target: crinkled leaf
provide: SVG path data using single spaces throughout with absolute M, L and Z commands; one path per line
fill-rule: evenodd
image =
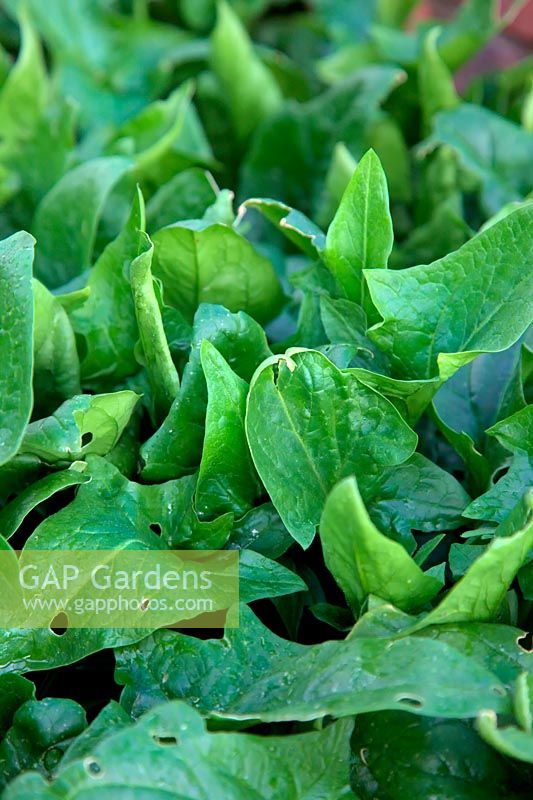
M 529 231 L 533 217 L 533 207 L 525 207 L 518 210 L 465 244 L 457 251 L 429 265 L 423 265 L 400 271 L 386 270 L 369 270 L 365 273 L 373 302 L 384 321 L 374 326 L 368 334 L 390 357 L 395 374 L 399 377 L 414 379 L 430 378 L 438 374 L 445 379 L 480 353 L 504 350 L 515 342 L 529 325 L 532 317 L 533 273 L 529 268 L 531 248 Z
M 247 436 L 256 468 L 280 516 L 295 539 L 305 547 L 311 543 L 328 493 L 341 478 L 354 473 L 357 477 L 375 474 L 379 469 L 406 461 L 416 447 L 416 436 L 403 421 L 396 409 L 383 397 L 362 384 L 348 372 L 339 371 L 325 356 L 313 351 L 294 352 L 288 351 L 287 355 L 267 361 L 254 376 L 249 394 L 246 421 Z M 276 430 L 276 448 L 272 447 L 272 429 Z
M 414 629 L 442 623 L 468 621 L 489 621 L 494 618 L 512 581 L 525 560 L 533 545 L 533 496 L 528 493 L 507 522 L 502 523 L 501 535 L 496 530 L 495 537 L 489 546 L 470 567 L 464 576 L 448 593 L 435 609 L 415 625 Z
M 6 793 L 6 800 L 30 796 L 36 800 L 80 796 L 94 793 L 96 776 L 97 793 L 104 800 L 112 800 L 119 786 L 132 796 L 172 796 L 190 800 L 198 800 L 223 794 L 225 800 L 246 800 L 268 796 L 274 800 L 318 800 L 349 797 L 349 739 L 353 723 L 348 720 L 334 723 L 323 730 L 286 737 L 266 737 L 235 733 L 209 733 L 199 714 L 184 704 L 175 702 L 150 711 L 133 726 L 127 726 L 99 742 L 86 760 L 76 760 L 61 768 L 51 787 L 32 773 L 15 782 Z
M 166 699 L 183 698 L 210 716 L 229 719 L 273 721 L 312 720 L 329 714 L 337 717 L 380 710 L 408 710 L 430 716 L 471 717 L 484 708 L 504 711 L 509 708 L 509 699 L 496 676 L 474 659 L 441 642 L 419 637 L 409 637 L 396 640 L 384 638 L 354 638 L 307 646 L 283 640 L 272 633 L 246 608 L 241 610 L 240 628 L 228 630 L 224 639 L 203 640 L 163 630 L 132 647 L 117 651 L 117 681 L 126 685 L 122 698 L 125 707 L 137 714 Z

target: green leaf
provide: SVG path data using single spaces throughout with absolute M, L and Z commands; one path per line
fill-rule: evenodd
M 160 306 L 155 288 L 151 269 L 154 247 L 147 234 L 141 234 L 139 250 L 139 255 L 132 261 L 130 269 L 130 278 L 140 339 L 140 361 L 145 365 L 152 393 L 156 416 L 159 421 L 165 418 L 179 390 L 179 376 L 172 359 L 163 324 Z
M 39 39 L 26 11 L 23 7 L 19 16 L 21 47 L 17 61 L 10 71 L 0 91 L 0 136 L 4 142 L 24 138 L 32 128 L 36 127 L 44 111 L 48 92 L 48 83 L 43 55 Z
M 312 214 L 321 192 L 335 146 L 342 140 L 355 158 L 361 158 L 368 147 L 366 136 L 369 127 L 379 114 L 379 106 L 404 77 L 404 73 L 388 65 L 371 65 L 350 74 L 347 79 L 305 104 L 287 104 L 275 115 L 266 120 L 257 131 L 243 164 L 241 192 L 244 197 L 273 197 L 308 214 Z
M 0 340 L 0 360 L 3 365 L 0 376 L 0 464 L 4 464 L 15 455 L 20 446 L 26 425 L 29 420 L 33 403 L 32 385 L 34 312 L 31 280 L 34 248 L 34 239 L 29 234 L 22 232 L 0 242 L 0 326 L 2 333 Z
M 462 5 L 449 25 L 444 29 L 440 44 L 441 53 L 445 61 L 452 70 L 456 70 L 469 60 L 505 25 L 507 21 L 511 20 L 525 0 L 519 0 L 512 2 L 504 17 L 500 17 L 500 5 L 493 0 L 469 0 Z
M 312 258 L 319 258 L 325 246 L 325 236 L 321 229 L 303 214 L 282 202 L 267 198 L 252 198 L 241 204 L 244 210 L 255 209 L 278 228 L 296 247 Z
M 40 701 L 28 700 L 15 713 L 11 727 L 0 745 L 0 786 L 4 787 L 18 774 L 27 770 L 38 770 L 47 777 L 51 776 L 56 769 L 69 742 L 84 731 L 87 724 L 84 709 L 73 700 L 58 698 L 48 698 Z
M 73 329 L 67 314 L 60 301 L 38 281 L 34 279 L 33 284 L 34 308 L 34 365 L 33 384 L 36 412 L 40 415 L 52 412 L 59 403 L 81 392 L 80 379 L 80 366 Z
M 495 537 L 489 546 L 470 567 L 464 576 L 448 593 L 435 609 L 410 630 L 416 630 L 427 626 L 452 622 L 471 621 L 489 621 L 494 618 L 514 577 L 526 559 L 528 553 L 533 546 L 533 495 L 528 493 L 507 522 L 503 523 L 504 529 L 500 531 L 496 530 Z
M 241 550 L 247 548 L 255 551 L 272 559 L 278 558 L 285 553 L 294 542 L 278 514 L 271 503 L 265 503 L 252 509 L 239 520 L 235 522 L 227 547 Z
M 455 108 L 460 102 L 455 89 L 452 76 L 438 51 L 437 44 L 441 29 L 437 27 L 431 29 L 427 34 L 424 40 L 418 66 L 418 78 L 421 106 L 426 128 L 430 129 L 433 118 L 437 112 Z
M 180 390 L 163 425 L 156 432 L 141 448 L 141 455 L 144 461 L 143 477 L 148 480 L 162 480 L 191 473 L 200 465 L 208 397 L 206 381 L 201 364 L 201 343 L 205 338 L 212 343 L 237 375 L 246 381 L 250 380 L 258 364 L 271 354 L 263 331 L 255 321 L 242 312 L 233 314 L 220 306 L 202 304 L 195 315 L 193 339 L 190 358 L 184 371 Z
M 273 598 L 307 590 L 305 582 L 297 575 L 278 563 L 252 550 L 242 550 L 239 559 L 239 578 L 240 582 L 239 599 L 241 603 L 250 603 L 261 598 Z
M 234 373 L 215 347 L 207 340 L 203 341 L 200 352 L 201 362 L 207 385 L 208 399 L 205 426 L 205 435 L 196 491 L 196 510 L 201 517 L 216 516 L 232 510 L 236 516 L 241 516 L 251 508 L 259 491 L 259 486 L 248 447 L 245 430 L 246 399 L 248 392 L 248 383 Z
M 498 727 L 497 715 L 489 710 L 483 710 L 477 720 L 476 726 L 480 735 L 487 743 L 506 756 L 529 763 L 533 763 L 533 734 L 529 731 L 522 730 L 516 726 L 510 725 L 502 728 Z
M 197 168 L 192 168 L 180 172 L 159 188 L 147 203 L 146 211 L 148 231 L 155 231 L 179 221 L 202 218 L 205 211 L 216 199 L 216 193 L 212 178 L 205 172 Z
M 403 547 L 380 532 L 372 522 L 361 498 L 355 478 L 350 477 L 337 484 L 327 498 L 320 524 L 320 536 L 326 565 L 343 591 L 351 607 L 357 612 L 371 593 L 389 601 L 402 610 L 408 612 L 424 606 L 436 596 L 442 587 L 441 582 L 424 573 Z
M 373 327 L 368 334 L 390 357 L 396 376 L 412 379 L 430 378 L 438 374 L 444 380 L 480 353 L 504 350 L 515 342 L 529 325 L 532 313 L 533 281 L 531 270 L 527 268 L 530 247 L 529 228 L 533 214 L 533 208 L 525 207 L 516 211 L 467 243 L 457 251 L 429 265 L 422 265 L 399 271 L 387 270 L 368 270 L 365 274 L 372 300 L 384 320 Z
M 78 759 L 90 756 L 93 750 L 102 740 L 132 724 L 131 718 L 117 702 L 111 700 L 93 720 L 68 746 L 61 760 L 61 769 Z
M 501 444 L 512 452 L 517 452 L 532 453 L 533 449 L 533 406 L 529 405 L 518 411 L 511 416 L 506 418 L 492 426 L 487 432 L 489 435 L 497 437 Z
M 324 182 L 324 186 L 317 210 L 317 218 L 321 225 L 329 226 L 341 202 L 343 196 L 357 166 L 356 161 L 344 143 L 339 142 L 334 147 L 330 163 Z
M 130 543 L 143 548 L 150 547 L 154 549 L 181 548 L 217 549 L 224 546 L 231 528 L 232 518 L 219 518 L 218 524 L 198 523 L 193 504 L 196 480 L 194 476 L 155 485 L 147 485 L 128 480 L 108 461 L 93 455 L 88 457 L 87 475 L 91 476 L 91 481 L 81 486 L 75 498 L 70 504 L 42 522 L 31 535 L 27 546 L 40 549 L 87 549 L 88 545 L 95 549 L 111 549 Z
M 4 673 L 15 673 L 48 670 L 73 664 L 92 654 L 108 648 L 130 645 L 146 636 L 146 628 L 140 629 L 67 629 L 61 636 L 49 629 L 42 628 L 38 629 L 13 629 L 0 631 L 0 661 Z M 90 515 L 90 508 L 85 512 Z
M 400 800 L 405 797 L 450 798 L 457 800 L 495 800 L 508 795 L 507 789 L 511 781 L 511 768 L 482 741 L 470 725 L 466 721 L 416 717 L 404 712 L 393 711 L 359 716 L 352 744 L 354 763 L 354 788 L 364 800 L 377 795 L 392 800 Z M 439 763 L 436 768 L 435 757 Z
M 416 445 L 416 436 L 403 421 L 397 411 L 385 398 L 368 388 L 349 373 L 340 371 L 325 356 L 313 351 L 289 352 L 284 356 L 277 356 L 263 364 L 252 380 L 246 419 L 247 436 L 256 468 L 281 518 L 295 539 L 306 548 L 311 543 L 328 493 L 341 478 L 354 474 L 358 477 L 370 476 L 381 468 L 401 463 L 409 458 Z M 276 448 L 272 447 L 272 430 L 276 430 Z
M 212 152 L 192 102 L 192 85 L 185 83 L 169 95 L 167 99 L 157 101 L 147 106 L 134 118 L 126 122 L 117 133 L 114 141 L 109 146 L 109 153 L 126 151 L 131 154 L 135 162 L 135 175 L 150 185 L 157 185 L 163 183 L 182 169 L 196 163 L 206 164 L 213 161 Z
M 219 223 L 212 224 L 190 221 L 163 228 L 154 235 L 153 239 L 155 248 L 153 266 L 154 275 L 162 280 L 166 302 L 178 309 L 188 320 L 192 320 L 197 307 L 203 302 L 224 304 L 231 312 L 243 310 L 261 322 L 269 321 L 279 311 L 282 301 L 282 292 L 272 264 L 232 227 Z
M 282 103 L 281 91 L 272 75 L 255 53 L 247 34 L 239 19 L 226 2 L 221 0 L 218 4 L 217 22 L 211 38 L 211 64 L 226 97 L 237 136 L 243 140 L 248 138 L 262 121 L 276 111 Z
M 141 243 L 141 233 L 145 228 L 144 202 L 141 193 L 136 191 L 129 217 L 119 236 L 106 247 L 89 274 L 87 285 L 90 293 L 84 302 L 69 313 L 77 337 L 83 337 L 85 354 L 81 363 L 81 368 L 84 384 L 96 388 L 102 388 L 137 371 L 138 367 L 133 350 L 139 335 L 128 272 L 129 265 L 139 254 Z
M 131 647 L 117 651 L 116 681 L 126 685 L 121 701 L 126 708 L 138 714 L 164 700 L 181 697 L 216 719 L 276 721 L 311 720 L 328 715 L 339 717 L 379 710 L 407 710 L 425 715 L 452 718 L 474 717 L 483 707 L 505 712 L 509 707 L 509 700 L 495 675 L 473 658 L 443 643 L 422 637 L 392 638 L 353 638 L 307 646 L 284 640 L 274 635 L 247 608 L 242 608 L 239 629 L 228 629 L 224 639 L 203 640 L 163 630 Z M 219 675 L 216 683 L 208 678 Z
M 501 459 L 499 446 L 485 434 L 495 422 L 524 407 L 525 401 L 522 384 L 523 376 L 521 344 L 517 344 L 504 352 L 482 355 L 461 369 L 440 388 L 433 402 L 433 412 L 438 427 L 463 459 L 469 471 L 470 483 L 480 492 L 486 490 L 492 466 L 498 466 Z M 490 383 L 491 389 L 490 393 L 485 390 Z
M 28 680 L 19 675 L 1 674 L 0 679 L 1 698 L 0 705 L 0 737 L 3 737 L 11 725 L 15 712 L 25 701 L 33 698 L 35 694 L 35 686 Z
M 533 764 L 532 706 L 533 702 L 533 677 L 527 673 L 523 673 L 516 679 L 514 700 L 515 708 L 515 713 L 520 726 L 509 726 L 502 728 L 498 728 L 496 714 L 489 710 L 481 712 L 476 721 L 477 730 L 484 740 L 506 756 Z
M 34 455 L 51 464 L 68 461 L 77 461 L 89 453 L 104 455 L 114 447 L 128 422 L 139 398 L 134 392 L 127 390 L 118 392 L 96 395 L 78 395 L 64 402 L 53 415 L 29 424 L 26 429 L 21 447 L 21 453 Z
M 494 436 L 502 446 L 514 453 L 508 471 L 491 486 L 486 493 L 475 499 L 465 510 L 464 515 L 469 518 L 498 522 L 502 523 L 521 498 L 525 489 L 533 484 L 533 430 L 531 406 L 527 406 L 508 418 L 499 422 L 487 431 L 489 435 Z
M 434 117 L 434 130 L 427 145 L 444 144 L 454 149 L 463 165 L 473 176 L 481 188 L 482 203 L 488 215 L 495 214 L 504 204 L 523 199 L 530 190 L 533 182 L 533 137 L 517 125 L 483 107 L 463 103 L 456 108 L 440 112 Z
M 411 553 L 414 543 L 412 531 L 429 533 L 452 530 L 464 525 L 463 513 L 469 502 L 469 497 L 459 482 L 450 474 L 419 453 L 415 453 L 404 463 L 394 467 L 384 469 L 373 476 L 360 476 L 359 483 L 364 490 L 364 501 L 373 523 L 380 529 L 387 532 L 389 537 L 398 541 Z
M 387 184 L 381 163 L 375 153 L 371 149 L 361 160 L 351 179 L 328 231 L 324 253 L 325 263 L 336 279 L 348 299 L 365 306 L 365 290 L 363 269 L 386 268 L 393 243 L 393 230 L 389 207 Z
M 8 539 L 16 532 L 27 515 L 40 504 L 64 489 L 84 483 L 90 480 L 90 476 L 84 474 L 85 466 L 84 462 L 74 462 L 69 469 L 49 474 L 26 488 L 0 511 L 0 535 Z
M 87 759 L 74 761 L 61 769 L 51 787 L 31 773 L 15 782 L 6 793 L 6 800 L 29 796 L 37 800 L 81 796 L 94 791 L 96 775 L 99 796 L 104 800 L 112 800 L 119 785 L 133 797 L 165 795 L 196 800 L 224 795 L 225 800 L 245 800 L 267 796 L 275 800 L 284 800 L 289 796 L 295 800 L 321 800 L 325 798 L 353 797 L 349 791 L 349 738 L 354 723 L 348 720 L 335 723 L 322 730 L 287 737 L 277 736 L 265 737 L 249 734 L 208 732 L 202 719 L 194 710 L 181 703 L 171 703 L 149 712 L 134 725 L 115 732 L 98 743 Z
M 88 161 L 74 168 L 55 184 L 39 205 L 31 228 L 39 244 L 36 257 L 35 271 L 38 278 L 50 288 L 58 287 L 79 275 L 90 266 L 97 225 L 110 192 L 122 177 L 131 169 L 132 163 L 129 159 L 121 157 L 104 157 Z

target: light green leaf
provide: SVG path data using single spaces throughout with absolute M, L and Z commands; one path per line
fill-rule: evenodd
M 117 442 L 130 418 L 139 397 L 133 391 L 125 390 L 119 392 L 96 395 L 78 395 L 64 402 L 53 415 L 29 424 L 26 429 L 21 447 L 21 453 L 34 455 L 49 463 L 79 460 L 89 453 L 103 455 L 109 452 Z
M 76 335 L 84 337 L 86 351 L 81 364 L 84 385 L 97 388 L 128 376 L 138 370 L 138 364 L 132 351 L 139 336 L 128 271 L 129 265 L 139 254 L 141 243 L 141 233 L 145 228 L 144 204 L 141 192 L 137 190 L 127 222 L 118 237 L 106 247 L 89 274 L 87 284 L 89 294 L 85 302 L 69 312 Z
M 243 140 L 250 136 L 262 120 L 274 113 L 281 105 L 282 99 L 281 91 L 272 75 L 254 52 L 253 47 L 245 29 L 237 16 L 227 3 L 220 0 L 218 7 L 217 22 L 211 38 L 211 60 L 213 69 L 219 80 L 223 91 L 227 99 L 234 126 L 239 138 Z
M 0 328 L 2 332 L 0 339 L 0 360 L 2 367 L 0 374 L 0 464 L 7 462 L 19 449 L 25 427 L 30 418 L 33 402 L 32 385 L 34 306 L 32 292 L 32 269 L 35 240 L 28 233 L 20 232 L 0 242 Z
M 427 144 L 444 144 L 454 149 L 463 165 L 473 176 L 480 186 L 483 205 L 488 215 L 495 214 L 504 204 L 523 199 L 531 189 L 533 182 L 533 137 L 519 126 L 486 108 L 464 103 L 455 108 L 438 113 L 434 119 L 434 131 Z
M 208 396 L 205 425 L 205 434 L 196 492 L 196 510 L 201 517 L 217 516 L 229 511 L 240 517 L 251 508 L 259 491 L 259 484 L 248 447 L 245 430 L 245 418 L 248 383 L 234 373 L 215 347 L 207 340 L 203 340 L 200 353 L 202 366 L 206 381 Z
M 430 130 L 433 117 L 439 111 L 455 108 L 460 102 L 456 92 L 452 76 L 438 51 L 437 42 L 442 29 L 437 27 L 431 29 L 427 34 L 424 40 L 418 66 L 418 80 L 421 106 L 426 128 Z
M 355 478 L 350 477 L 337 484 L 326 500 L 320 523 L 320 536 L 326 565 L 343 591 L 351 607 L 358 612 L 370 593 L 389 601 L 402 610 L 408 612 L 418 609 L 433 599 L 442 587 L 442 582 L 424 573 L 402 546 L 379 531 L 372 522 L 362 500 Z
M 322 354 L 312 351 L 289 351 L 283 356 L 277 356 L 261 365 L 252 381 L 248 402 L 246 425 L 248 440 L 256 468 L 274 504 L 286 526 L 297 541 L 305 547 L 311 543 L 328 493 L 340 479 L 352 474 L 369 477 L 384 467 L 401 463 L 409 458 L 416 445 L 416 436 L 407 426 L 390 402 L 364 385 L 348 372 L 341 372 Z M 273 430 L 276 437 L 276 447 L 272 447 Z
M 365 306 L 365 290 L 363 270 L 386 268 L 393 243 L 393 231 L 390 213 L 386 178 L 379 159 L 371 149 L 360 161 L 343 196 L 340 205 L 328 230 L 324 254 L 324 261 L 342 288 L 347 299 Z
M 357 166 L 357 162 L 343 142 L 339 142 L 334 147 L 330 163 L 324 182 L 324 187 L 317 207 L 316 216 L 320 224 L 326 227 L 330 224 L 339 206 L 343 196 Z
M 498 728 L 497 716 L 493 711 L 483 710 L 477 720 L 476 727 L 481 737 L 498 751 L 511 758 L 533 764 L 533 734 L 511 725 L 502 728 Z
M 102 157 L 85 162 L 68 172 L 48 193 L 39 205 L 31 228 L 39 244 L 35 266 L 36 276 L 50 288 L 58 287 L 80 274 L 90 266 L 97 225 L 107 199 L 112 189 L 131 168 L 132 163 L 129 159 L 121 157 Z
M 249 242 L 230 226 L 220 223 L 212 224 L 190 221 L 167 227 L 157 232 L 153 238 L 155 248 L 153 266 L 154 275 L 162 280 L 166 302 L 175 307 L 190 321 L 199 305 L 203 302 L 224 304 L 231 312 L 243 310 L 261 322 L 269 321 L 280 310 L 283 294 L 271 262 L 257 251 Z
M 139 255 L 132 261 L 130 269 L 130 279 L 140 339 L 140 361 L 145 365 L 151 387 L 156 416 L 159 422 L 165 418 L 179 390 L 179 376 L 173 362 L 163 326 L 160 303 L 157 297 L 151 269 L 154 247 L 147 234 L 140 234 Z
M 21 47 L 17 61 L 10 71 L 0 91 L 0 136 L 4 142 L 23 139 L 33 129 L 37 126 L 44 111 L 48 93 L 48 83 L 43 55 L 39 39 L 26 11 L 23 6 L 19 14 L 21 41 Z
M 149 232 L 154 232 L 164 227 L 179 221 L 202 218 L 205 211 L 217 199 L 214 182 L 210 175 L 204 171 L 197 168 L 191 168 L 179 173 L 166 183 L 160 186 L 148 202 L 146 207 L 147 225 Z
M 50 292 L 39 281 L 33 280 L 34 309 L 34 368 L 33 383 L 36 411 L 39 415 L 51 413 L 59 403 L 81 392 L 80 379 L 80 367 L 74 332 L 68 316 L 59 299 Z
M 180 390 L 164 423 L 140 450 L 144 461 L 143 478 L 150 480 L 163 480 L 188 474 L 194 471 L 200 464 L 204 434 L 207 403 L 207 386 L 201 364 L 201 343 L 206 338 L 213 344 L 235 372 L 244 380 L 249 381 L 259 363 L 271 355 L 264 332 L 254 320 L 242 312 L 231 314 L 225 307 L 202 304 L 195 315 L 193 339 L 190 358 L 184 371 Z
M 51 786 L 33 772 L 21 777 L 6 791 L 6 800 L 31 796 L 34 800 L 61 799 L 98 793 L 102 800 L 114 800 L 118 785 L 132 797 L 172 797 L 193 800 L 222 797 L 226 800 L 249 800 L 267 797 L 272 800 L 330 800 L 354 798 L 349 789 L 349 739 L 353 725 L 350 719 L 335 723 L 321 730 L 296 735 L 267 737 L 238 733 L 209 733 L 200 715 L 184 704 L 176 702 L 162 706 L 146 714 L 133 726 L 125 726 L 98 742 L 87 758 L 73 761 L 61 768 Z
M 459 368 L 483 352 L 497 352 L 511 346 L 530 324 L 533 310 L 533 272 L 529 267 L 531 256 L 531 239 L 529 231 L 533 217 L 533 207 L 523 207 L 466 243 L 457 251 L 429 265 L 423 265 L 404 270 L 368 270 L 365 275 L 373 302 L 384 320 L 370 329 L 369 336 L 389 355 L 396 376 L 411 379 L 427 379 L 439 374 L 442 379 L 449 378 Z

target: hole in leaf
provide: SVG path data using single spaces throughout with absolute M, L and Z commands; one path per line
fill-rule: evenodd
M 526 633 L 517 639 L 517 644 L 523 651 L 528 652 L 533 652 L 533 631 L 526 632 Z
M 491 691 L 495 694 L 499 696 L 505 696 L 506 692 L 504 688 L 496 685 L 491 687 Z
M 103 777 L 103 769 L 101 765 L 92 757 L 87 757 L 84 762 L 84 766 L 87 772 L 91 777 L 95 778 L 99 778 Z
M 153 735 L 153 739 L 155 743 L 161 746 L 175 746 L 179 744 L 178 739 L 174 736 L 163 736 Z
M 56 636 L 63 636 L 67 632 L 68 628 L 68 616 L 63 612 L 59 612 L 53 619 L 50 624 L 50 631 Z
M 422 708 L 424 705 L 424 701 L 420 698 L 407 695 L 402 695 L 395 697 L 396 701 L 411 708 Z
M 81 440 L 81 446 L 84 447 L 91 443 L 94 437 L 92 432 L 87 432 L 82 435 Z
M 158 523 L 151 523 L 149 527 L 155 534 L 160 535 L 161 535 L 162 531 L 162 526 Z
M 493 479 L 492 478 L 493 485 L 496 485 L 508 472 L 509 467 L 507 466 L 503 466 L 499 468 L 494 472 Z

